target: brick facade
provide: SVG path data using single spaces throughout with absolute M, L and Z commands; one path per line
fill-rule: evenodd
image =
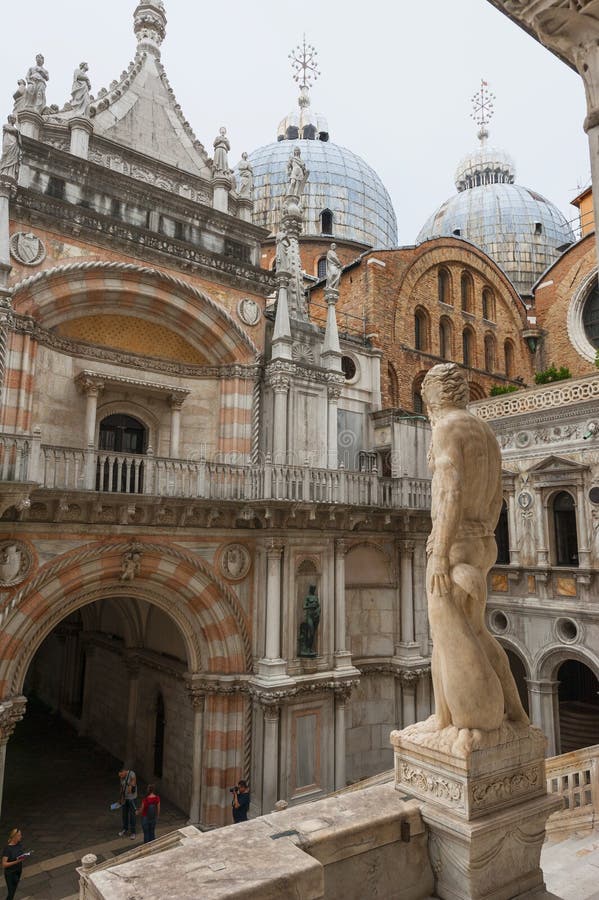
M 473 400 L 487 396 L 492 384 L 532 383 L 532 356 L 521 335 L 526 326 L 526 307 L 504 274 L 482 251 L 460 240 L 443 238 L 429 241 L 419 246 L 387 251 L 373 251 L 361 257 L 343 273 L 337 310 L 340 330 L 358 334 L 364 329 L 374 345 L 384 351 L 381 365 L 383 407 L 398 406 L 408 410 L 415 410 L 415 396 L 426 370 L 446 358 L 463 364 L 463 332 L 471 334 L 469 376 Z M 324 303 L 322 287 L 312 290 L 312 312 L 314 320 L 323 321 L 318 307 Z M 446 273 L 447 286 L 444 301 L 439 300 L 439 270 Z M 467 285 L 464 310 L 462 300 L 462 276 Z M 442 327 L 445 335 L 445 351 L 440 347 Z M 483 314 L 483 293 L 486 301 L 486 318 Z M 506 363 L 506 344 L 509 358 Z

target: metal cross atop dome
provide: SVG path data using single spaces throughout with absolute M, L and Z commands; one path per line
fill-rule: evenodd
M 478 124 L 479 128 L 478 136 L 480 140 L 484 142 L 488 135 L 487 125 L 494 114 L 494 106 L 495 94 L 488 89 L 488 84 L 485 80 L 481 79 L 481 85 L 479 91 L 476 92 L 471 99 L 473 111 L 470 115 L 473 120 Z
M 291 65 L 294 73 L 293 77 L 303 90 L 312 86 L 319 76 L 321 74 L 317 62 L 317 52 L 313 45 L 307 43 L 306 38 L 304 33 L 302 44 L 298 44 L 287 57 L 291 60 Z

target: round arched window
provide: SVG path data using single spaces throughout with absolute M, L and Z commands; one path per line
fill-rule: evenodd
M 592 345 L 599 350 L 599 286 L 595 277 L 593 288 L 588 295 L 584 304 L 582 317 L 584 330 L 587 338 Z

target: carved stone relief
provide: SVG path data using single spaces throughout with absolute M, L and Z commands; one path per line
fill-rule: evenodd
M 229 580 L 234 581 L 242 580 L 247 574 L 250 568 L 251 562 L 251 557 L 249 552 L 246 547 L 241 544 L 234 543 L 226 546 L 221 553 L 219 563 L 220 570 L 223 576 Z
M 24 580 L 30 571 L 34 562 L 31 551 L 25 544 L 18 541 L 6 540 L 0 543 L 0 586 L 5 587 L 9 587 L 17 584 Z
M 240 318 L 246 325 L 253 326 L 257 325 L 260 319 L 261 312 L 259 304 L 255 300 L 248 298 L 243 298 L 238 305 L 238 314 Z
M 37 266 L 43 261 L 46 255 L 46 249 L 43 241 L 31 232 L 17 232 L 12 235 L 10 239 L 10 251 L 12 256 L 20 263 L 27 266 Z

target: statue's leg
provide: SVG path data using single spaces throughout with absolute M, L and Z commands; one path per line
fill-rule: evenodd
M 439 730 L 451 725 L 451 718 L 450 711 L 445 696 L 442 673 L 440 669 L 438 654 L 433 646 L 431 661 L 431 675 L 433 686 L 435 705 L 435 714 Z
M 519 722 L 528 723 L 529 719 L 522 705 L 509 664 L 506 653 L 498 642 L 488 631 L 485 620 L 485 613 L 487 592 L 486 585 L 487 569 L 461 561 L 451 572 L 464 590 L 460 595 L 460 603 L 483 652 L 493 668 L 501 684 L 504 697 L 505 711 L 509 720 Z M 475 551 L 481 561 L 495 556 L 495 544 L 491 547 L 487 540 L 481 543 L 480 552 Z

